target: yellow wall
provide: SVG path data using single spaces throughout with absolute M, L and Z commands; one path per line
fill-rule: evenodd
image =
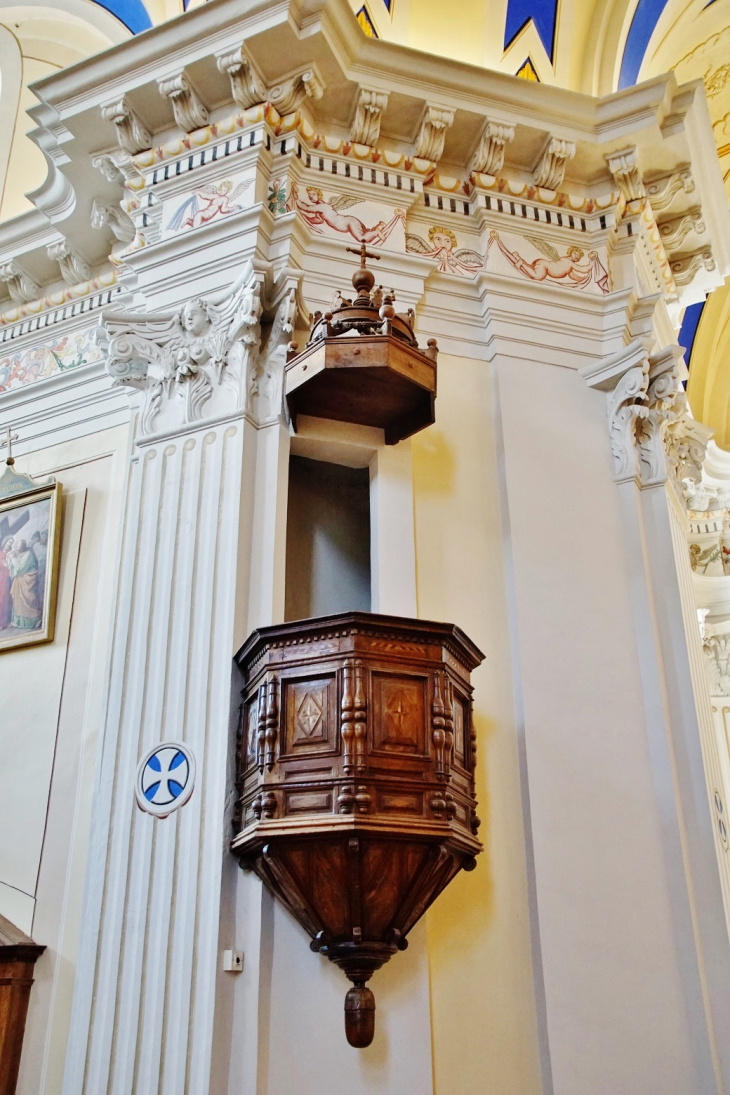
M 486 849 L 473 873 L 459 875 L 427 914 L 435 1088 L 437 1095 L 529 1095 L 540 1092 L 527 904 L 527 893 L 515 717 L 512 690 L 506 591 L 495 443 L 493 434 L 491 367 L 486 363 L 441 355 L 437 423 L 412 439 L 416 532 L 419 617 L 458 623 L 485 653 L 485 663 L 474 675 L 476 728 L 478 735 L 477 790 L 483 827 L 478 831 Z

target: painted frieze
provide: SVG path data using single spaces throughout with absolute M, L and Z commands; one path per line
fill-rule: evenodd
M 58 335 L 53 341 L 26 348 L 8 347 L 6 354 L 0 347 L 0 394 L 45 378 L 101 360 L 102 354 L 93 339 L 93 327 L 86 330 L 69 335 Z
M 493 271 L 539 282 L 546 282 L 593 293 L 606 294 L 611 290 L 608 272 L 597 250 L 581 247 L 577 243 L 568 245 L 560 249 L 543 236 L 533 234 L 520 236 L 498 232 L 492 228 L 488 242 L 489 266 Z

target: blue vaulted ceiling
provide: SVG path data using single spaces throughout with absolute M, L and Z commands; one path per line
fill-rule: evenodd
M 553 61 L 557 8 L 558 0 L 508 0 L 504 40 L 504 46 L 506 50 L 516 36 L 531 19 L 551 61 Z

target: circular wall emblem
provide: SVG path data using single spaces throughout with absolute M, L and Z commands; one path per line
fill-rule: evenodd
M 135 785 L 136 800 L 140 808 L 158 818 L 164 818 L 187 802 L 193 792 L 195 776 L 195 763 L 193 755 L 186 745 L 175 742 L 166 742 L 155 746 L 146 753 L 139 762 Z

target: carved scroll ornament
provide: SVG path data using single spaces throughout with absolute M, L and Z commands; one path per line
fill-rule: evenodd
M 107 356 L 107 371 L 117 384 L 141 391 L 144 395 L 140 426 L 143 435 L 165 428 L 181 428 L 211 415 L 245 409 L 249 373 L 259 346 L 260 289 L 263 276 L 249 263 L 232 287 L 206 300 L 195 298 L 176 311 L 142 313 L 106 311 L 96 338 Z
M 599 367 L 581 370 L 590 385 L 606 391 L 609 429 L 616 482 L 634 480 L 642 487 L 657 485 L 669 479 L 682 500 L 687 497 L 687 482 L 699 481 L 709 431 L 691 418 L 681 382 L 686 373 L 681 348 L 675 344 L 649 356 L 638 339 Z

